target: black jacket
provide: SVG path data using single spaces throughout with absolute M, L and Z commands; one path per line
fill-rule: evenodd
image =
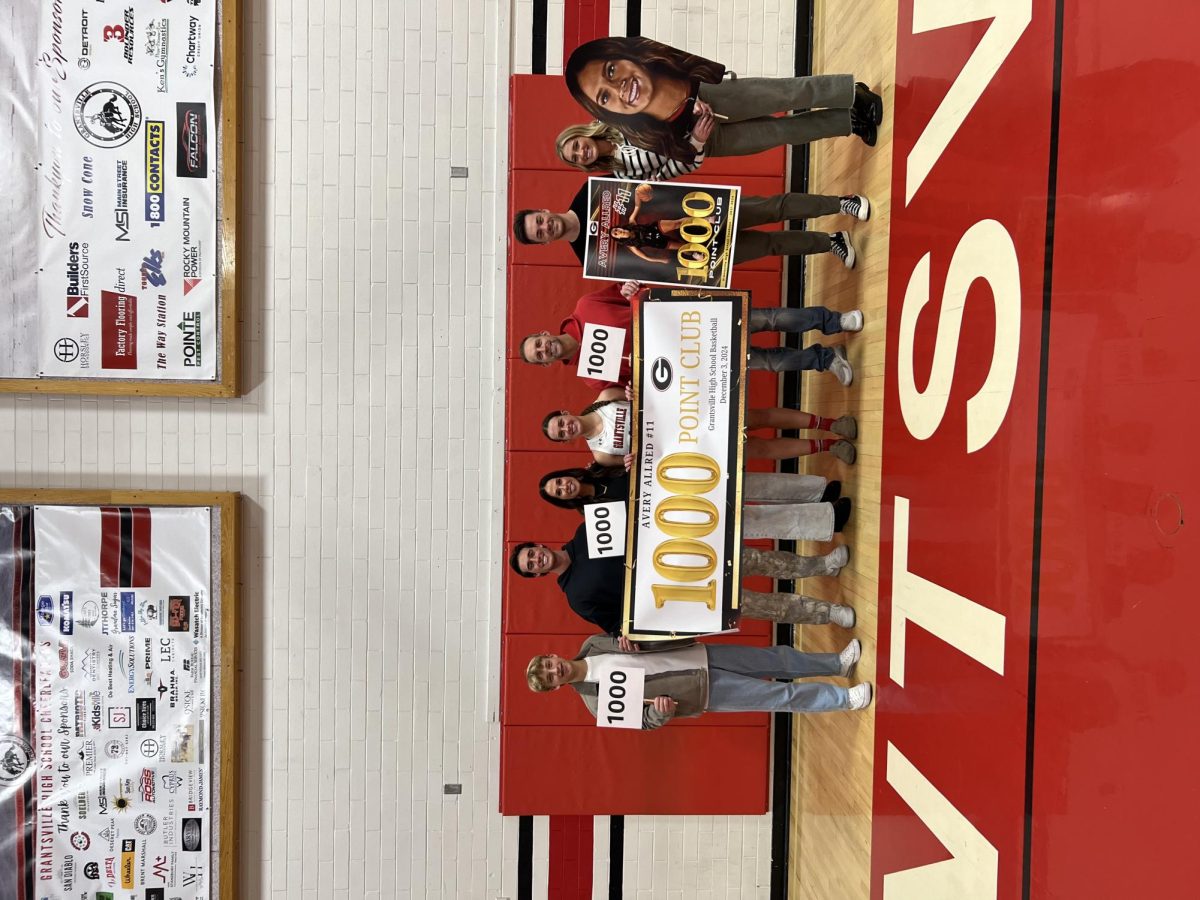
M 588 557 L 586 526 L 581 523 L 572 540 L 563 547 L 571 559 L 571 563 L 557 579 L 557 583 L 566 596 L 569 605 L 576 614 L 614 637 L 620 634 L 625 582 L 625 556 L 595 560 Z

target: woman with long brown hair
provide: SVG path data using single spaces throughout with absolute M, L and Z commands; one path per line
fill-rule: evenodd
M 751 154 L 777 146 L 803 144 L 817 139 L 855 134 L 869 146 L 874 146 L 883 111 L 881 98 L 849 74 L 786 78 L 726 78 L 724 65 L 644 37 L 608 37 L 584 43 L 572 53 L 563 72 L 568 89 L 579 104 L 598 120 L 618 129 L 629 143 L 676 160 L 692 162 L 701 149 L 712 157 Z M 794 110 L 800 113 L 779 118 L 773 114 Z

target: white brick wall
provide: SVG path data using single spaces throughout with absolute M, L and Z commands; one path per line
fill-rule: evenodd
M 528 70 L 528 20 L 515 19 L 525 0 L 343 0 L 331 4 L 270 0 L 245 5 L 243 209 L 243 334 L 247 395 L 236 402 L 0 396 L 0 482 L 5 485 L 237 490 L 245 494 L 241 890 L 244 898 L 515 898 L 517 826 L 497 815 L 497 663 L 504 276 L 507 73 Z M 764 897 L 769 879 L 769 818 L 627 818 L 624 883 L 627 897 Z M 715 56 L 746 75 L 791 72 L 791 0 L 692 0 L 643 3 L 643 32 Z M 462 782 L 462 797 L 442 798 L 445 782 Z M 469 180 L 450 181 L 450 165 L 469 166 Z M 547 55 L 561 65 L 561 45 Z

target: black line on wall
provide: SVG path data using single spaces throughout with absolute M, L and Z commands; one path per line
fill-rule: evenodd
M 609 851 L 609 881 L 608 894 L 609 900 L 622 900 L 624 833 L 624 816 L 610 816 Z
M 636 36 L 641 35 L 641 0 L 628 0 L 627 6 L 626 25 L 626 34 L 629 36 Z
M 534 833 L 532 816 L 520 816 L 518 825 L 517 896 L 517 900 L 533 900 L 533 855 Z
M 533 0 L 532 45 L 532 74 L 546 74 L 548 4 L 548 0 Z

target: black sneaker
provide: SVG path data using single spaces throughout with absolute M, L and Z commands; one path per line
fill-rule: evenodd
M 850 238 L 850 233 L 846 231 L 840 231 L 829 235 L 831 246 L 831 253 L 841 260 L 847 269 L 853 269 L 856 264 L 856 253 Z
M 848 522 L 851 514 L 851 500 L 847 497 L 842 497 L 833 504 L 834 510 L 834 533 L 840 533 Z
M 872 91 L 865 83 L 857 82 L 855 86 L 855 96 L 853 110 L 863 120 L 877 126 L 883 123 L 883 104 L 881 96 Z
M 837 500 L 841 495 L 841 482 L 838 480 L 829 480 L 819 502 L 828 503 L 832 503 Z
M 867 198 L 861 195 L 848 195 L 839 197 L 839 205 L 841 214 L 852 216 L 861 221 L 868 221 L 870 217 L 870 204 Z
M 862 118 L 852 110 L 851 112 L 852 128 L 852 133 L 860 138 L 868 147 L 875 147 L 877 140 L 877 127 L 871 122 Z

